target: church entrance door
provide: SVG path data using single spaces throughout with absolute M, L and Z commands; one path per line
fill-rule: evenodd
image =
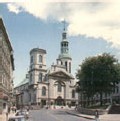
M 64 104 L 64 98 L 63 100 L 61 96 L 58 96 L 56 100 L 55 99 L 55 104 L 59 105 L 60 106 Z
M 46 100 L 41 100 L 42 107 L 44 107 L 46 104 Z

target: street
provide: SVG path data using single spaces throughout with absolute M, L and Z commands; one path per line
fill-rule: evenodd
M 51 109 L 46 110 L 48 109 L 43 109 L 39 110 L 31 110 L 29 116 L 30 114 L 30 119 L 28 120 L 33 121 L 91 121 L 89 120 L 91 119 L 87 119 L 80 117 L 79 117 L 66 113 L 67 112 L 63 109 L 49 110 Z M 94 121 L 94 120 L 90 120 L 92 121 Z

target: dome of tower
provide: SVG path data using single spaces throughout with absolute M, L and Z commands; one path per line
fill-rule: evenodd
M 46 50 L 38 48 L 34 48 L 30 51 L 30 55 L 32 52 L 38 52 L 46 54 Z

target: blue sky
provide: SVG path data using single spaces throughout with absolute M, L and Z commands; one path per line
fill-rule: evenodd
M 29 3 L 0 3 L 0 14 L 3 19 L 11 42 L 14 50 L 15 67 L 14 76 L 14 84 L 16 85 L 24 79 L 28 69 L 29 69 L 29 63 L 30 59 L 29 55 L 30 49 L 38 47 L 44 49 L 46 49 L 47 53 L 47 59 L 46 57 L 47 65 L 48 69 L 52 63 L 56 63 L 56 60 L 60 52 L 60 43 L 62 39 L 63 24 L 60 22 L 65 18 L 67 22 L 67 29 L 68 33 L 69 49 L 72 59 L 72 74 L 75 75 L 77 69 L 86 57 L 95 56 L 104 52 L 108 52 L 115 55 L 119 59 L 120 55 L 119 51 L 120 43 L 120 39 L 119 35 L 120 29 L 120 24 L 119 22 L 120 18 L 120 14 L 118 10 L 120 8 L 120 4 L 102 3 L 58 3 L 51 3 L 37 4 L 33 2 L 32 5 L 29 1 Z M 117 12 L 115 15 L 110 12 Z M 110 13 L 114 16 L 111 17 Z

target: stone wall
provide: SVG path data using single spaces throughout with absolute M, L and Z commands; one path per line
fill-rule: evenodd
M 89 109 L 78 106 L 77 109 L 77 111 L 83 114 L 94 115 L 95 115 L 95 113 L 96 109 Z M 105 114 L 106 112 L 106 110 L 98 109 L 98 114 L 101 115 Z

